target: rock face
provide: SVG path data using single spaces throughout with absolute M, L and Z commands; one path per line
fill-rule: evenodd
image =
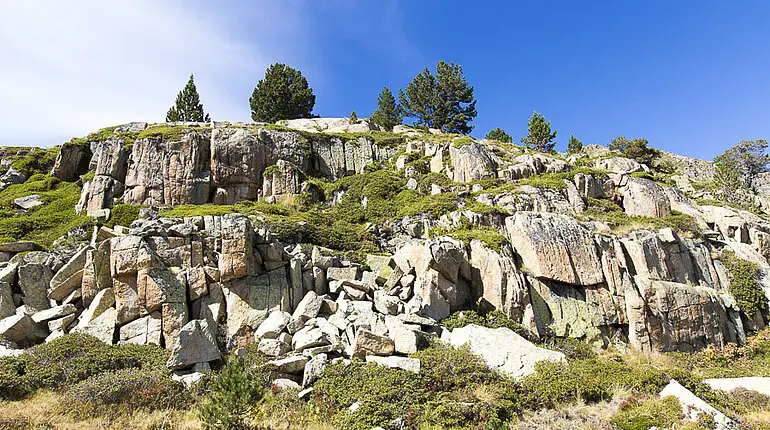
M 537 347 L 511 330 L 506 328 L 491 329 L 471 324 L 464 327 L 453 330 L 448 341 L 453 345 L 459 347 L 467 344 L 472 352 L 481 356 L 490 368 L 500 371 L 509 376 L 517 378 L 525 376 L 534 372 L 534 367 L 537 362 L 544 360 L 567 362 L 563 353 Z

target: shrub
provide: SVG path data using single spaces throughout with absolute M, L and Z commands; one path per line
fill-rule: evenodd
M 480 307 L 478 309 L 457 311 L 448 317 L 441 321 L 442 325 L 450 329 L 460 328 L 470 324 L 474 324 L 482 327 L 495 328 L 505 327 L 513 331 L 526 339 L 533 341 L 535 340 L 532 334 L 525 327 L 511 319 L 500 310 L 489 311 Z
M 11 400 L 19 400 L 27 396 L 33 392 L 34 388 L 30 382 L 29 378 L 24 374 L 24 360 L 18 357 L 9 356 L 7 357 L 0 357 L 0 399 Z
M 421 361 L 421 369 L 418 378 L 422 386 L 433 392 L 449 391 L 477 384 L 501 380 L 500 376 L 486 367 L 485 363 L 481 357 L 471 353 L 469 348 L 465 346 L 458 348 L 440 341 L 434 340 L 429 347 L 411 355 Z
M 339 363 L 327 366 L 321 377 L 314 385 L 317 400 L 322 410 L 335 416 L 336 427 L 347 429 L 369 428 L 386 425 L 393 420 L 410 414 L 413 409 L 417 410 L 429 399 L 427 391 L 413 373 L 399 369 L 392 369 L 371 363 L 365 364 L 355 359 L 350 365 Z M 361 402 L 361 407 L 353 413 L 347 413 L 346 408 L 356 402 Z
M 224 366 L 216 377 L 211 381 L 210 390 L 201 401 L 199 409 L 199 414 L 205 429 L 219 429 L 224 430 L 249 428 L 249 416 L 256 404 L 263 397 L 263 389 L 259 382 L 249 375 L 242 360 L 236 358 Z
M 609 150 L 618 151 L 624 157 L 633 159 L 638 162 L 644 164 L 651 165 L 653 161 L 660 156 L 660 151 L 657 150 L 648 146 L 648 140 L 641 138 L 637 138 L 630 140 L 622 136 L 619 136 L 611 141 L 609 145 Z
M 619 409 L 612 418 L 612 423 L 618 428 L 624 430 L 645 430 L 655 426 L 661 428 L 667 428 L 684 417 L 680 403 L 674 396 L 667 396 L 661 399 L 659 398 L 652 398 L 641 401 L 632 398 L 627 400 L 621 404 Z
M 26 155 L 16 158 L 11 164 L 13 168 L 30 176 L 36 174 L 46 174 L 52 169 L 60 151 L 59 146 L 46 149 L 34 148 L 29 150 Z
M 611 382 L 605 379 L 606 375 L 597 372 L 596 366 L 587 366 L 583 363 L 565 365 L 564 363 L 548 361 L 541 361 L 535 365 L 536 372 L 521 379 L 524 407 L 536 410 L 544 407 L 553 408 L 560 404 L 571 402 L 580 399 L 590 402 L 608 399 L 611 395 L 610 390 Z
M 542 343 L 543 347 L 558 351 L 564 353 L 567 358 L 582 360 L 594 358 L 597 356 L 595 349 L 589 344 L 578 339 L 557 337 L 547 337 Z
M 56 389 L 67 385 L 71 385 L 103 372 L 131 368 L 147 369 L 164 368 L 169 353 L 156 345 L 108 345 L 89 335 L 78 333 L 71 333 L 47 343 L 32 348 L 18 358 L 23 362 L 21 370 L 33 388 L 47 388 Z
M 485 137 L 485 139 L 489 140 L 493 140 L 504 143 L 511 143 L 513 138 L 502 129 L 498 127 L 489 131 Z
M 758 266 L 751 262 L 736 256 L 734 252 L 730 251 L 724 251 L 721 260 L 729 271 L 731 280 L 729 290 L 735 299 L 740 309 L 749 317 L 755 316 L 756 312 L 764 310 L 767 306 L 768 300 L 758 280 L 760 273 Z
M 440 400 L 428 402 L 421 417 L 423 423 L 437 428 L 446 429 L 465 429 L 469 428 L 504 429 L 504 422 L 500 419 L 496 405 L 486 402 L 465 402 L 442 398 Z
M 129 368 L 107 372 L 92 376 L 67 389 L 65 401 L 71 405 L 73 410 L 80 414 L 90 415 L 107 412 L 112 410 L 125 411 L 133 411 L 140 408 L 147 409 L 157 409 L 182 408 L 186 402 L 184 385 L 180 382 L 172 380 L 166 370 L 160 369 L 145 369 Z
M 570 137 L 568 141 L 568 151 L 566 151 L 570 154 L 574 154 L 579 153 L 581 152 L 583 147 L 583 143 L 573 135 L 570 135 Z

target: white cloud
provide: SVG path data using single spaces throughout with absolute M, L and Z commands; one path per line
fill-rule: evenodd
M 133 121 L 162 121 L 177 92 L 181 89 L 190 73 L 194 73 L 204 107 L 216 119 L 247 120 L 249 115 L 247 99 L 254 84 L 276 53 L 289 49 L 301 30 L 300 16 L 288 13 L 296 9 L 287 4 L 274 7 L 269 3 L 209 7 L 205 3 L 135 0 L 128 2 L 90 0 L 4 1 L 0 2 L 0 115 L 3 125 L 0 129 L 0 145 L 23 144 L 54 145 L 69 137 L 84 135 L 101 127 Z

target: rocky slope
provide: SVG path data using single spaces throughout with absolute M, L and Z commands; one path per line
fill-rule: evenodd
M 627 344 L 644 351 L 687 351 L 745 341 L 746 333 L 763 327 L 768 316 L 767 305 L 745 308 L 729 261 L 750 261 L 765 296 L 770 297 L 770 225 L 764 215 L 715 204 L 701 184 L 712 179 L 713 167 L 707 162 L 664 153 L 656 166 L 648 166 L 593 145 L 574 155 L 533 153 L 514 145 L 398 127 L 393 134 L 375 130 L 364 122 L 322 119 L 290 121 L 279 126 L 260 124 L 130 124 L 100 131 L 62 146 L 54 165 L 39 164 L 55 179 L 80 185 L 81 193 L 75 209 L 87 222 L 47 251 L 33 242 L 18 241 L 0 244 L 0 335 L 10 348 L 22 348 L 75 331 L 87 332 L 109 343 L 155 343 L 173 351 L 168 367 L 179 371 L 205 369 L 225 353 L 255 342 L 261 352 L 275 357 L 280 374 L 308 387 L 329 359 L 357 357 L 411 370 L 419 369 L 419 361 L 407 357 L 435 334 L 455 343 L 471 342 L 482 355 L 498 346 L 482 340 L 493 337 L 501 343 L 526 342 L 514 333 L 448 333 L 439 322 L 454 312 L 476 306 L 500 310 L 535 336 L 576 337 L 602 346 Z M 521 347 L 487 360 L 514 376 L 528 373 L 534 361 L 561 357 Z M 36 179 L 32 171 L 16 169 L 29 150 L 2 152 L 0 186 L 8 193 Z M 352 211 L 362 211 L 356 222 L 330 220 L 331 234 L 345 235 L 351 228 L 365 238 L 361 243 L 318 239 L 308 232 L 319 213 L 350 218 Z M 141 206 L 141 216 L 120 226 L 118 207 Z M 20 206 L 11 219 L 22 220 L 39 209 Z M 762 193 L 755 195 L 759 208 L 767 207 Z M 332 243 L 345 243 L 346 249 L 327 249 Z M 41 208 L 54 203 L 44 196 Z

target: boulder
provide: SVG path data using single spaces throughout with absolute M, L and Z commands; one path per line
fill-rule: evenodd
M 106 310 L 111 308 L 115 303 L 115 298 L 112 288 L 100 290 L 96 295 L 86 310 L 84 310 L 79 319 L 78 328 L 83 328 L 89 324 L 93 320 L 102 314 Z
M 40 333 L 35 323 L 29 315 L 23 314 L 16 314 L 0 320 L 0 338 L 17 344 L 35 341 L 45 338 L 45 333 Z
M 84 247 L 74 254 L 53 276 L 49 284 L 50 289 L 49 294 L 50 298 L 59 302 L 63 300 L 75 290 L 81 286 L 82 282 L 84 268 L 88 251 L 90 251 L 90 247 Z
M 59 318 L 76 313 L 77 309 L 74 305 L 70 304 L 66 304 L 39 311 L 32 315 L 32 320 L 36 323 L 40 323 Z
M 591 232 L 570 216 L 550 213 L 518 212 L 514 216 L 506 218 L 506 227 L 509 240 L 521 258 L 527 272 L 535 276 L 569 284 L 582 285 L 593 285 L 604 281 L 599 255 Z
M 525 310 L 530 301 L 529 290 L 523 275 L 519 270 L 513 256 L 512 248 L 506 244 L 498 251 L 488 248 L 480 240 L 473 240 L 470 245 L 470 261 L 472 268 L 473 284 L 481 288 L 480 295 L 496 309 L 501 311 L 515 321 L 521 321 Z
M 70 144 L 63 144 L 61 148 L 51 172 L 52 175 L 64 181 L 70 182 L 78 179 L 79 175 L 85 174 L 88 170 L 90 159 L 92 155 L 90 148 L 86 145 Z
M 233 214 L 222 217 L 222 224 L 221 229 L 222 239 L 221 252 L 219 258 L 219 266 L 220 276 L 222 281 L 244 277 L 255 272 L 253 248 L 253 238 L 254 232 L 252 224 L 246 216 Z
M 710 416 L 716 424 L 715 429 L 720 430 L 738 430 L 738 425 L 724 414 L 698 397 L 673 379 L 669 383 L 660 393 L 660 397 L 672 396 L 678 399 L 687 418 L 692 421 L 698 421 L 700 415 L 703 414 Z
M 289 332 L 294 333 L 301 329 L 308 320 L 316 317 L 323 303 L 323 297 L 318 295 L 313 291 L 309 291 L 299 303 L 295 309 L 295 310 L 288 325 Z
M 11 283 L 0 281 L 0 319 L 10 316 L 15 314 L 16 307 L 13 298 Z
M 359 329 L 356 334 L 355 343 L 353 350 L 353 357 L 363 358 L 369 355 L 383 356 L 392 355 L 395 351 L 395 344 L 390 338 L 378 335 L 366 329 Z
M 15 204 L 22 209 L 27 210 L 44 204 L 44 202 L 40 200 L 40 196 L 36 194 L 30 195 L 24 197 L 16 198 L 14 201 Z
M 627 183 L 619 190 L 623 198 L 622 203 L 625 213 L 631 215 L 648 216 L 646 217 L 661 218 L 671 215 L 671 207 L 669 199 L 666 193 L 662 187 L 651 180 L 642 178 L 628 178 Z
M 305 327 L 295 333 L 292 337 L 292 346 L 294 350 L 301 351 L 305 349 L 317 346 L 321 346 L 329 343 L 326 338 L 325 334 L 318 327 Z
M 641 164 L 632 159 L 621 157 L 614 157 L 612 158 L 608 158 L 600 159 L 595 162 L 595 166 L 597 169 L 610 171 L 614 173 L 627 175 L 636 172 L 640 172 L 645 170 Z
M 453 175 L 454 182 L 468 182 L 496 176 L 497 164 L 491 155 L 481 143 L 475 141 L 470 144 L 457 147 L 454 145 L 449 146 L 449 152 Z
M 160 310 L 138 319 L 122 326 L 119 331 L 119 344 L 138 344 L 142 345 L 149 344 L 161 345 L 162 333 L 162 318 Z
M 211 331 L 206 320 L 192 320 L 183 326 L 179 332 L 177 340 L 173 346 L 167 363 L 168 369 L 179 369 L 191 366 L 197 363 L 207 363 L 221 359 L 221 355 Z
M 28 241 L 20 241 L 16 242 L 11 242 L 0 244 L 0 252 L 5 252 L 14 254 L 24 252 L 37 251 L 41 251 L 42 247 L 36 243 Z
M 51 268 L 47 264 L 49 254 L 44 252 L 30 252 L 22 257 L 19 262 L 17 272 L 18 284 L 24 296 L 23 300 L 25 304 L 38 310 L 46 309 L 50 307 L 48 296 L 48 288 L 53 275 Z
M 278 392 L 290 390 L 299 390 L 300 386 L 298 383 L 290 379 L 283 378 L 279 378 L 272 381 L 271 385 L 271 389 Z
M 112 344 L 114 339 L 115 328 L 117 321 L 117 313 L 115 308 L 110 307 L 105 310 L 98 316 L 86 324 L 77 326 L 73 331 L 85 333 L 95 337 L 101 341 L 108 344 Z
M 277 372 L 287 374 L 298 374 L 302 372 L 310 359 L 304 355 L 292 355 L 282 359 L 269 361 L 268 364 L 275 366 Z
M 285 312 L 278 310 L 273 310 L 268 316 L 259 326 L 255 332 L 255 339 L 275 339 L 284 329 L 291 319 L 291 315 Z
M 304 368 L 302 386 L 307 387 L 311 385 L 318 379 L 325 368 L 327 363 L 327 355 L 322 353 L 315 356 L 306 363 Z
M 164 342 L 166 349 L 172 348 L 176 345 L 181 334 L 182 329 L 186 326 L 189 320 L 187 307 L 186 303 L 164 303 L 161 308 L 162 329 Z M 198 327 L 208 329 L 208 324 L 204 325 L 202 324 Z
M 705 379 L 703 382 L 715 390 L 730 391 L 741 388 L 758 392 L 768 396 L 770 396 L 770 377 L 743 377 L 741 378 L 727 378 Z
M 471 352 L 482 357 L 490 369 L 498 370 L 511 377 L 518 378 L 534 373 L 536 363 L 545 360 L 566 362 L 566 358 L 562 353 L 538 347 L 509 329 L 505 328 L 491 329 L 472 324 L 452 330 L 448 342 L 457 347 L 468 344 Z
M 268 356 L 275 357 L 280 356 L 285 354 L 291 350 L 291 345 L 288 344 L 279 339 L 268 339 L 264 338 L 259 341 L 258 346 L 258 351 Z

